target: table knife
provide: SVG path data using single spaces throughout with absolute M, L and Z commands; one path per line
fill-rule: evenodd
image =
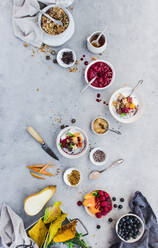
M 59 160 L 57 156 L 55 154 L 47 145 L 44 141 L 42 137 L 35 131 L 35 129 L 30 126 L 31 127 L 27 127 L 27 129 L 26 129 L 29 134 L 39 143 L 40 143 L 44 151 L 46 152 L 52 157 L 57 160 Z

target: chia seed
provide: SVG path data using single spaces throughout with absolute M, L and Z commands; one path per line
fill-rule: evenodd
M 103 151 L 99 150 L 98 150 L 94 152 L 93 157 L 94 161 L 97 162 L 103 162 L 105 159 L 105 153 Z

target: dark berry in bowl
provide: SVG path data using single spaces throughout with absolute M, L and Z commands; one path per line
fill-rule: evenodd
M 85 72 L 85 78 L 87 83 L 91 81 L 92 79 L 96 77 L 96 78 L 92 84 L 90 86 L 95 89 L 103 89 L 109 86 L 112 82 L 114 80 L 115 74 L 114 70 L 112 66 L 109 62 L 102 60 L 97 60 L 93 62 L 87 67 L 87 68 Z
M 129 243 L 133 243 L 139 240 L 142 236 L 144 232 L 144 224 L 142 220 L 137 215 L 133 214 L 128 214 L 123 216 L 117 221 L 116 226 L 116 232 L 119 238 L 125 242 Z

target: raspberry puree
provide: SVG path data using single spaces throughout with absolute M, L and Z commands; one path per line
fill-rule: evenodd
M 88 70 L 87 75 L 88 81 L 92 80 L 95 77 L 97 77 L 95 81 L 92 84 L 92 86 L 99 88 L 103 88 L 109 85 L 112 79 L 113 75 L 113 74 L 112 70 L 110 66 L 104 62 L 97 62 L 93 64 L 92 64 Z

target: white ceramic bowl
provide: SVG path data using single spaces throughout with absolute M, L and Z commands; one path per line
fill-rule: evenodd
M 57 148 L 61 155 L 62 155 L 67 158 L 72 159 L 78 158 L 84 155 L 86 152 L 88 148 L 89 144 L 88 138 L 86 133 L 81 128 L 73 126 L 69 126 L 71 127 L 63 128 L 65 129 L 61 130 L 57 137 L 56 142 L 56 144 Z M 75 132 L 80 132 L 82 136 L 82 137 L 84 140 L 84 147 L 81 152 L 80 152 L 76 154 L 71 154 L 67 153 L 59 146 L 60 140 L 61 137 L 68 133 L 70 132 L 74 133 Z
M 122 216 L 121 216 L 117 222 L 116 225 L 115 229 L 118 236 L 121 240 L 127 243 L 134 243 L 138 241 L 139 240 L 141 240 L 139 239 L 143 236 L 144 232 L 144 228 L 145 230 L 144 225 L 144 224 L 140 217 L 134 214 L 126 214 Z M 119 236 L 118 231 L 118 225 L 120 221 L 123 217 L 125 217 L 126 216 L 135 216 L 138 220 L 139 218 L 140 223 L 141 221 L 142 227 L 140 229 L 140 234 L 136 237 L 138 238 L 134 239 L 132 238 L 127 241 L 123 239 L 123 238 Z
M 95 54 L 99 54 L 104 52 L 107 46 L 107 36 L 104 32 L 102 35 L 104 36 L 105 40 L 105 42 L 103 46 L 99 47 L 94 47 L 91 43 L 91 39 L 96 33 L 96 35 L 100 35 L 102 31 L 96 31 L 92 33 L 87 39 L 87 47 L 89 51 Z
M 120 116 L 116 111 L 114 106 L 113 105 L 113 101 L 116 100 L 120 93 L 121 93 L 125 96 L 128 96 L 131 92 L 132 88 L 128 87 L 123 87 L 114 92 L 111 97 L 109 103 L 109 108 L 110 112 L 115 119 L 120 122 L 123 123 L 127 124 L 135 122 L 136 120 L 140 118 L 143 113 L 143 106 L 142 102 L 140 98 L 140 96 L 137 96 L 139 95 L 135 93 L 131 95 L 131 96 L 136 104 L 140 105 L 139 106 L 138 112 L 134 115 L 130 117 L 120 117 Z
M 62 49 L 58 52 L 57 57 L 57 61 L 59 65 L 65 68 L 67 68 L 71 67 L 75 64 L 76 60 L 76 55 L 74 51 L 70 49 L 66 48 L 65 48 L 63 49 Z M 65 64 L 62 60 L 62 56 L 64 52 L 72 52 L 73 56 L 74 62 L 69 64 Z
M 107 160 L 107 155 L 105 151 L 104 151 L 105 150 L 99 147 L 95 147 L 97 148 L 92 149 L 89 156 L 90 158 L 90 160 L 93 164 L 97 166 L 101 166 L 105 164 Z M 103 151 L 105 153 L 105 160 L 102 162 L 97 162 L 94 160 L 93 155 L 96 151 L 99 151 L 97 150 Z
M 92 120 L 91 124 L 91 128 L 94 134 L 100 136 L 101 136 L 105 135 L 108 131 L 108 130 L 104 133 L 102 134 L 96 133 L 93 127 L 93 125 L 96 119 L 97 120 L 99 118 L 104 119 L 108 124 L 108 129 L 109 127 L 109 122 L 105 119 L 106 118 L 102 116 L 98 116 L 93 120 Z
M 74 34 L 75 26 L 74 20 L 72 15 L 69 10 L 64 7 L 61 5 L 51 4 L 42 9 L 43 12 L 47 12 L 50 8 L 57 6 L 63 9 L 64 11 L 67 15 L 69 19 L 69 25 L 66 30 L 62 33 L 57 35 L 51 35 L 47 33 L 42 29 L 41 25 L 41 21 L 42 13 L 39 13 L 38 19 L 38 23 L 42 33 L 43 38 L 42 36 L 43 43 L 49 45 L 49 46 L 53 46 L 55 47 L 60 46 L 67 42 L 72 36 Z
M 80 183 L 82 179 L 82 175 L 80 171 L 81 170 L 79 170 L 76 168 L 70 168 L 68 169 L 64 172 L 64 173 L 63 177 L 64 181 L 68 186 L 73 187 L 77 187 Z M 79 183 L 75 185 L 71 185 L 69 181 L 68 180 L 68 175 L 72 173 L 71 172 L 74 170 L 77 170 L 80 174 L 80 179 Z
M 113 74 L 112 79 L 109 85 L 106 86 L 102 88 L 95 87 L 91 85 L 89 86 L 92 88 L 96 90 L 104 90 L 110 87 L 114 81 L 115 79 L 115 71 L 113 67 L 108 61 L 104 60 L 96 60 L 92 62 L 86 67 L 85 74 L 85 80 L 88 85 L 89 82 L 87 77 L 87 73 L 90 67 L 94 64 L 98 62 L 103 62 L 110 66 L 112 70 Z

